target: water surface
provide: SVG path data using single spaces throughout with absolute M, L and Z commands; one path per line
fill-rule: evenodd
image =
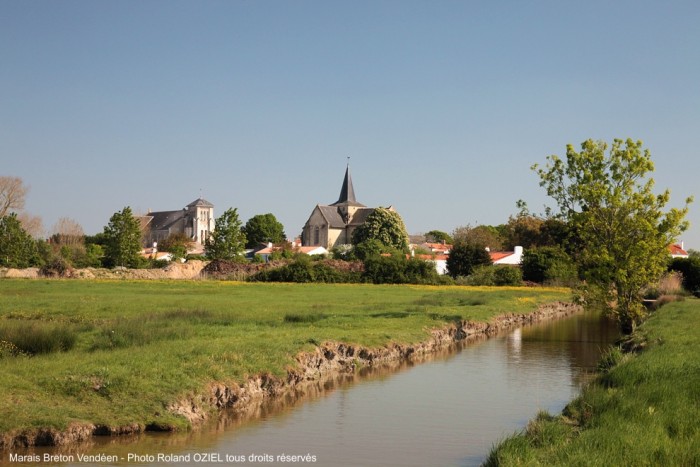
M 594 369 L 602 350 L 619 336 L 615 326 L 595 313 L 587 313 L 560 320 L 513 330 L 498 336 L 470 343 L 420 364 L 405 363 L 394 369 L 368 371 L 365 376 L 348 375 L 306 390 L 302 400 L 287 399 L 256 409 L 251 418 L 228 414 L 201 430 L 183 434 L 145 434 L 137 437 L 97 439 L 90 447 L 80 446 L 66 453 L 74 456 L 78 453 L 116 455 L 118 464 L 190 465 L 197 461 L 211 460 L 211 465 L 266 465 L 369 466 L 461 466 L 481 464 L 494 443 L 522 427 L 542 409 L 556 414 L 574 397 Z

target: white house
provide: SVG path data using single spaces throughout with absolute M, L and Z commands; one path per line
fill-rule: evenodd
M 512 252 L 493 252 L 489 251 L 490 256 L 492 261 L 494 265 L 520 265 L 522 260 L 523 252 L 523 246 L 516 246 Z
M 325 248 L 321 246 L 301 246 L 292 241 L 292 247 L 294 252 L 298 253 L 302 253 L 308 255 L 328 255 L 329 251 Z M 267 247 L 256 252 L 255 251 L 255 255 L 261 257 L 266 263 L 270 257 L 273 253 L 282 249 L 283 247 L 273 246 L 270 242 Z

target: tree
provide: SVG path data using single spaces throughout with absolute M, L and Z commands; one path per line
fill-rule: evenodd
M 458 242 L 451 251 L 446 261 L 448 273 L 454 278 L 461 276 L 469 276 L 478 265 L 491 265 L 492 263 L 489 253 L 484 245 L 476 243 Z
M 2 176 L 0 179 L 0 218 L 4 217 L 11 212 L 18 212 L 24 208 L 25 198 L 28 188 L 23 183 L 21 179 L 17 177 Z
M 454 240 L 448 233 L 442 231 L 436 230 L 431 230 L 425 234 L 426 240 L 427 242 L 438 243 L 453 244 Z
M 371 239 L 377 240 L 386 246 L 392 248 L 405 252 L 408 252 L 408 235 L 403 221 L 400 215 L 392 209 L 380 207 L 373 210 L 373 212 L 367 216 L 366 221 L 353 232 L 352 239 L 353 246 Z
M 109 223 L 104 229 L 105 244 L 104 247 L 104 257 L 107 266 L 137 267 L 139 261 L 139 253 L 141 250 L 141 236 L 140 223 L 133 215 L 130 207 L 125 207 L 122 211 L 114 213 L 110 219 Z
M 191 238 L 185 234 L 180 232 L 171 234 L 163 240 L 158 242 L 157 247 L 158 251 L 167 252 L 171 253 L 174 259 L 178 259 L 186 257 L 188 251 L 191 247 L 193 242 Z
M 572 284 L 578 279 L 575 265 L 569 256 L 561 247 L 555 246 L 545 246 L 526 250 L 523 255 L 521 264 L 523 280 L 541 283 Z
M 85 235 L 82 226 L 76 221 L 66 217 L 61 217 L 56 223 L 53 228 L 53 233 L 51 237 L 51 242 L 62 246 L 66 245 L 70 246 L 79 245 L 83 245 L 85 240 Z
M 247 240 L 246 247 L 252 248 L 261 243 L 272 243 L 274 244 L 283 242 L 286 238 L 283 226 L 272 213 L 255 215 L 248 220 L 242 230 L 245 235 Z
M 33 238 L 42 238 L 44 235 L 44 230 L 43 223 L 41 217 L 30 214 L 25 211 L 17 212 L 17 218 L 20 222 L 22 224 L 22 228 Z
M 368 239 L 354 246 L 353 256 L 358 259 L 364 261 L 372 257 L 379 256 L 383 253 L 388 253 L 395 252 L 394 248 L 389 248 L 377 239 Z
M 485 225 L 478 225 L 473 228 L 470 224 L 465 226 L 457 227 L 452 234 L 456 243 L 469 243 L 482 245 L 489 248 L 494 251 L 500 250 L 503 246 L 503 239 L 496 227 Z
M 23 228 L 15 213 L 0 217 L 0 266 L 15 268 L 25 268 L 36 264 L 38 260 L 38 252 L 36 242 Z
M 207 239 L 205 245 L 205 251 L 208 257 L 212 259 L 235 260 L 241 258 L 245 248 L 246 238 L 241 229 L 241 225 L 236 208 L 228 208 L 215 222 L 215 229 Z
M 558 207 L 558 214 L 576 233 L 579 246 L 575 259 L 588 286 L 584 291 L 584 298 L 602 304 L 608 312 L 617 318 L 623 331 L 629 333 L 643 320 L 645 311 L 642 305 L 642 289 L 662 275 L 668 262 L 668 247 L 689 225 L 684 219 L 693 198 L 687 198 L 685 208 L 663 211 L 670 198 L 668 189 L 659 195 L 653 194 L 654 180 L 647 175 L 655 170 L 649 150 L 643 148 L 641 141 L 615 139 L 607 153 L 608 146 L 605 142 L 588 140 L 581 144 L 581 151 L 577 152 L 571 144 L 567 146 L 565 161 L 555 155 L 549 156 L 546 168 L 540 168 L 536 163 L 532 168 L 540 176 L 540 184 L 555 201 Z

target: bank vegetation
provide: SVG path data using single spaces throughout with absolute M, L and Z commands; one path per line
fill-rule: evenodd
M 345 348 L 386 349 L 431 341 L 434 330 L 452 328 L 459 323 L 486 323 L 500 315 L 529 315 L 542 304 L 571 299 L 569 289 L 506 287 L 443 287 L 407 285 L 246 283 L 221 281 L 35 280 L 0 280 L 0 373 L 0 432 L 5 448 L 13 445 L 56 442 L 57 436 L 37 437 L 37 433 L 52 430 L 59 433 L 78 427 L 93 427 L 85 433 L 113 434 L 151 429 L 178 430 L 190 428 L 192 419 L 177 409 L 174 402 L 195 400 L 215 383 L 224 388 L 240 388 L 253 379 L 265 385 L 274 380 L 285 380 L 299 363 L 299 354 L 316 354 L 329 343 L 345 343 Z
M 558 415 L 541 412 L 523 431 L 504 440 L 493 449 L 485 465 L 490 466 L 533 465 L 674 465 L 683 466 L 700 465 L 700 349 L 700 301 L 694 298 L 669 303 L 658 310 L 618 347 L 611 349 L 600 363 L 600 376 Z

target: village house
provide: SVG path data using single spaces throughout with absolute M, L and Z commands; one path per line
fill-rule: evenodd
M 448 255 L 450 252 L 453 246 L 444 242 L 440 243 L 428 242 L 424 242 L 424 243 L 417 245 L 417 247 L 431 252 L 432 253 L 440 255 Z
M 688 258 L 689 256 L 688 252 L 684 249 L 684 245 L 682 241 L 680 244 L 675 244 L 669 245 L 669 249 L 670 255 L 673 258 Z
M 303 246 L 294 240 L 291 244 L 292 252 L 304 254 L 311 256 L 316 255 L 326 256 L 329 253 L 327 249 L 321 246 Z M 254 255 L 258 256 L 265 262 L 269 261 L 271 255 L 276 252 L 280 252 L 284 249 L 280 246 L 276 246 L 271 243 L 268 243 L 267 247 L 254 252 Z
M 356 228 L 363 224 L 374 209 L 357 202 L 348 164 L 339 197 L 336 202 L 330 205 L 317 205 L 312 212 L 303 228 L 301 240 L 303 246 L 321 246 L 329 250 L 339 245 L 352 243 L 352 234 Z M 390 205 L 389 210 L 396 211 Z
M 161 241 L 174 234 L 183 234 L 193 241 L 193 251 L 198 252 L 203 251 L 204 243 L 214 229 L 214 205 L 200 197 L 180 210 L 170 211 L 150 211 L 145 215 L 140 217 L 144 246 L 150 248 L 157 248 L 157 242 Z
M 497 251 L 491 252 L 488 247 L 487 250 L 491 258 L 492 263 L 495 265 L 513 265 L 518 266 L 521 264 L 523 253 L 523 246 L 515 246 L 513 251 Z

